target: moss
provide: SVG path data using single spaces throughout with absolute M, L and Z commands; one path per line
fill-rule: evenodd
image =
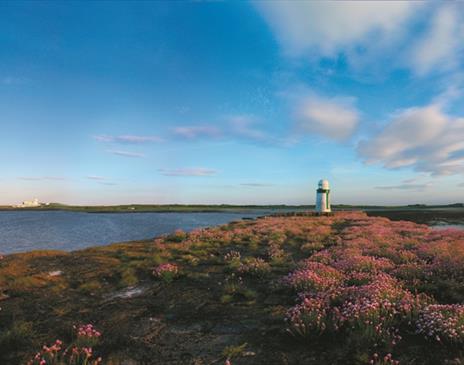
M 221 303 L 226 304 L 227 304 L 233 301 L 234 298 L 233 295 L 227 294 L 223 294 L 225 295 L 222 295 L 220 299 Z
M 233 359 L 233 358 L 241 356 L 244 352 L 248 344 L 246 343 L 241 344 L 243 345 L 233 346 L 229 346 L 224 349 L 222 353 L 223 356 L 227 359 Z
M 10 328 L 4 329 L 3 327 L 0 333 L 0 363 L 5 364 L 11 364 L 18 363 L 24 355 L 24 349 L 32 348 L 36 342 L 34 340 L 36 334 L 34 331 L 32 322 L 19 321 L 15 321 Z
M 136 285 L 139 281 L 138 276 L 137 278 L 136 271 L 132 268 L 128 267 L 121 271 L 120 276 L 121 274 L 120 286 L 124 287 L 128 286 L 132 286 Z
M 92 281 L 84 283 L 85 284 L 80 285 L 78 289 L 82 292 L 86 294 L 94 294 L 96 293 L 102 289 L 102 285 L 100 282 L 96 280 L 92 280 Z

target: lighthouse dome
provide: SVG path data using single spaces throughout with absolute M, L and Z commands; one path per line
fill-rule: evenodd
M 319 188 L 324 189 L 329 189 L 329 184 L 328 180 L 324 179 L 323 179 L 321 180 L 320 180 L 318 184 Z

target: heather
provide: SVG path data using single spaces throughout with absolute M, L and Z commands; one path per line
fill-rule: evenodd
M 51 346 L 43 345 L 41 350 L 34 355 L 32 359 L 27 362 L 27 365 L 99 365 L 102 361 L 102 357 L 96 357 L 94 353 L 93 347 L 98 344 L 101 334 L 99 331 L 94 328 L 92 324 L 88 324 L 86 325 L 74 326 L 75 332 L 75 341 L 66 347 L 60 339 L 56 340 Z
M 0 261 L 0 364 L 26 364 L 32 359 L 52 364 L 50 356 L 64 364 L 98 363 L 106 364 L 296 364 L 460 364 L 464 361 L 464 231 L 452 230 L 434 231 L 424 225 L 367 216 L 360 212 L 345 212 L 319 217 L 308 214 L 289 214 L 235 222 L 222 226 L 185 232 L 179 231 L 153 240 L 98 247 L 76 252 L 42 251 L 6 256 Z M 68 359 L 72 355 L 79 359 L 73 363 Z

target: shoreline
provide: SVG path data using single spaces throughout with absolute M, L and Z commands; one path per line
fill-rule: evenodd
M 28 207 L 0 206 L 0 211 L 71 211 L 93 213 L 145 213 L 149 212 L 160 213 L 170 212 L 181 213 L 185 212 L 190 213 L 198 213 L 209 212 L 213 213 L 230 212 L 271 211 L 281 212 L 284 211 L 297 211 L 314 210 L 314 205 L 239 205 L 219 204 L 166 204 L 162 205 L 152 204 L 137 204 L 115 205 L 102 206 L 102 205 L 89 206 L 67 205 L 56 203 L 51 203 L 48 205 L 44 205 L 37 207 Z M 420 204 L 400 206 L 360 205 L 332 204 L 333 211 L 350 211 L 354 210 L 371 211 L 389 211 L 387 212 L 400 211 L 451 211 L 455 210 L 464 212 L 464 203 L 453 203 L 455 204 L 437 205 L 428 205 Z
M 439 228 L 444 229 L 448 226 L 457 229 L 464 229 L 464 209 L 458 213 L 453 215 L 454 219 L 451 219 L 442 215 L 438 218 L 431 220 L 430 216 L 434 213 L 443 211 L 418 211 L 424 213 L 425 218 L 412 215 L 419 210 L 392 210 L 388 211 L 384 210 L 366 211 L 361 210 L 339 211 L 336 210 L 331 214 L 325 216 L 328 216 L 346 213 L 360 213 L 365 214 L 370 217 L 382 217 L 387 218 L 392 221 L 405 221 L 417 224 L 422 224 L 427 226 L 432 229 Z M 82 251 L 102 248 L 115 245 L 127 245 L 139 243 L 147 243 L 175 234 L 176 231 L 181 231 L 187 234 L 198 228 L 187 229 L 177 228 L 170 232 L 149 237 L 143 238 L 109 242 L 71 250 L 47 248 L 41 248 L 18 252 L 4 253 L 0 253 L 4 257 L 12 255 L 16 255 L 45 252 L 54 252 L 66 254 L 78 253 Z M 221 224 L 214 224 L 203 227 L 199 229 L 213 229 L 225 225 L 230 225 L 239 222 L 255 221 L 272 217 L 280 218 L 299 217 L 318 217 L 313 211 L 281 211 L 276 213 L 268 212 L 265 214 L 251 218 L 252 217 L 241 217 L 236 220 Z M 230 213 L 234 214 L 249 213 L 252 211 L 238 212 L 223 211 L 187 212 L 189 211 L 181 212 L 147 212 L 134 212 L 137 213 Z M 105 213 L 115 214 L 124 212 L 100 212 Z M 87 212 L 90 213 L 100 213 L 98 212 Z

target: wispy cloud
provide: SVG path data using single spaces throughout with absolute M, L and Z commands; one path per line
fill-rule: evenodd
M 354 105 L 354 98 L 344 97 L 336 97 L 326 98 L 311 92 L 306 95 L 297 97 L 294 108 L 294 112 L 298 127 L 303 131 L 318 134 L 328 138 L 340 141 L 348 139 L 354 132 L 359 122 L 360 118 L 359 113 Z
M 406 179 L 401 182 L 404 184 L 410 184 L 415 182 L 419 179 L 415 178 L 409 178 L 411 179 Z
M 258 128 L 257 125 L 260 123 L 258 118 L 252 115 L 236 115 L 228 117 L 230 128 L 233 135 L 257 141 L 262 141 L 269 140 L 270 136 L 264 131 Z
M 162 175 L 167 176 L 212 176 L 217 174 L 218 172 L 217 170 L 209 168 L 197 167 L 193 167 L 195 168 L 189 168 L 167 169 L 160 169 L 158 170 Z
M 181 126 L 173 128 L 173 134 L 178 137 L 191 140 L 211 139 L 212 138 L 224 140 L 234 140 L 243 142 L 256 143 L 267 145 L 279 145 L 284 146 L 292 143 L 292 140 L 275 136 L 266 129 L 262 119 L 255 115 L 247 114 L 235 114 L 224 116 L 220 119 L 220 124 L 211 125 L 205 124 L 199 125 Z
M 142 144 L 162 142 L 163 140 L 160 136 L 151 136 L 129 135 L 121 135 L 117 136 L 105 135 L 98 135 L 93 137 L 96 140 L 100 142 L 112 143 L 129 144 Z
M 118 150 L 107 150 L 109 153 L 120 156 L 134 158 L 144 158 L 145 156 L 145 154 L 141 153 L 128 151 Z
M 218 137 L 222 135 L 222 131 L 218 128 L 214 126 L 204 125 L 192 125 L 190 126 L 181 126 L 173 128 L 173 133 L 177 136 L 184 138 L 191 139 Z
M 110 181 L 110 179 L 106 177 L 98 175 L 90 175 L 86 176 L 86 179 L 94 181 L 99 184 L 101 185 L 112 186 L 118 185 L 118 184 L 112 181 Z
M 20 180 L 29 181 L 38 181 L 42 180 L 55 181 L 62 181 L 67 179 L 65 177 L 55 176 L 22 176 L 17 178 Z
M 424 184 L 402 184 L 398 185 L 382 186 L 376 186 L 375 189 L 386 190 L 399 190 L 418 191 L 422 191 L 431 186 L 431 184 L 430 183 L 426 183 Z
M 239 185 L 249 187 L 269 187 L 274 185 L 275 184 L 263 183 L 242 183 Z
M 107 179 L 107 178 L 102 176 L 96 175 L 89 175 L 85 177 L 88 178 L 86 179 L 93 180 L 102 181 Z

